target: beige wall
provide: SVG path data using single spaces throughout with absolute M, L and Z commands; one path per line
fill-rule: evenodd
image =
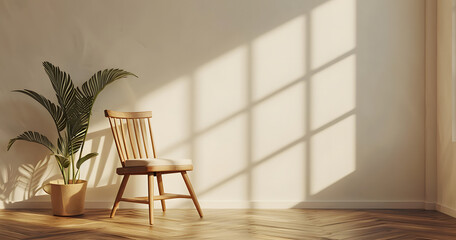
M 452 8 L 453 10 L 452 0 L 439 0 L 437 8 L 437 62 L 437 124 L 438 128 L 437 137 L 437 152 L 438 156 L 437 169 L 437 181 L 438 185 L 437 192 L 437 209 L 451 215 L 456 216 L 456 196 L 455 192 L 456 170 L 456 164 L 455 160 L 456 146 L 452 140 L 452 121 L 454 121 L 452 114 L 453 110 L 453 101 L 454 87 L 452 83 Z
M 0 182 L 0 199 L 5 207 L 46 207 L 49 199 L 38 187 L 45 181 L 59 177 L 56 167 L 43 148 L 29 143 L 17 143 L 9 153 L 5 151 L 8 140 L 24 130 L 37 130 L 55 138 L 51 119 L 41 107 L 24 96 L 9 92 L 14 89 L 30 88 L 52 97 L 52 90 L 40 63 L 45 60 L 51 61 L 70 73 L 78 85 L 98 69 L 120 67 L 137 74 L 139 78 L 120 81 L 108 87 L 100 96 L 94 108 L 87 149 L 100 152 L 100 156 L 84 167 L 82 177 L 89 179 L 88 207 L 110 207 L 120 180 L 114 173 L 119 164 L 102 110 L 153 110 L 158 154 L 190 157 L 194 159 L 195 169 L 191 176 L 203 207 L 404 207 L 421 208 L 425 199 L 425 1 L 411 0 L 245 1 L 12 1 L 0 1 L 0 70 L 1 74 L 0 119 Z M 145 178 L 133 178 L 128 194 L 145 194 Z M 164 179 L 170 192 L 183 190 L 180 178 L 168 176 Z M 172 206 L 182 207 L 184 203 L 178 201 Z
M 434 209 L 437 195 L 437 115 L 437 51 L 437 2 L 433 0 L 426 0 L 426 51 L 425 60 L 426 64 L 425 69 L 425 131 L 425 205 L 425 209 Z

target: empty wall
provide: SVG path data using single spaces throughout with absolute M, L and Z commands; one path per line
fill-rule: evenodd
M 437 165 L 437 209 L 452 216 L 456 216 L 456 196 L 455 192 L 456 168 L 455 160 L 456 146 L 452 139 L 452 124 L 455 119 L 453 115 L 454 87 L 452 77 L 452 70 L 453 66 L 452 59 L 452 13 L 453 5 L 451 0 L 439 0 L 437 7 L 438 14 L 437 23 L 437 102 L 437 152 L 438 156 Z

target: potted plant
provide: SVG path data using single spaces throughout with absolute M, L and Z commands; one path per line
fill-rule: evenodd
M 99 154 L 95 152 L 89 153 L 83 156 L 82 153 L 89 126 L 92 108 L 99 93 L 109 84 L 117 80 L 131 75 L 136 77 L 136 75 L 120 69 L 107 69 L 96 73 L 87 81 L 82 84 L 81 88 L 75 87 L 71 79 L 70 75 L 63 71 L 58 67 L 48 62 L 44 62 L 43 66 L 51 82 L 57 98 L 58 104 L 54 103 L 38 93 L 27 89 L 13 91 L 27 95 L 35 100 L 39 103 L 49 112 L 53 119 L 58 133 L 58 137 L 55 144 L 50 141 L 47 137 L 40 133 L 32 131 L 27 131 L 10 140 L 7 147 L 8 151 L 17 140 L 23 140 L 40 144 L 49 149 L 55 158 L 61 173 L 63 179 L 52 181 L 43 187 L 45 191 L 51 195 L 51 199 L 54 215 L 68 216 L 79 215 L 83 213 L 84 208 L 85 194 L 87 183 L 85 180 L 80 180 L 80 168 L 83 163 Z

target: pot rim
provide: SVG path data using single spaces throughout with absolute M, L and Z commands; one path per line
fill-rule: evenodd
M 56 180 L 52 180 L 47 183 L 48 184 L 52 185 L 65 186 L 78 185 L 82 184 L 86 184 L 88 182 L 85 180 L 81 180 L 83 179 L 77 180 L 78 181 L 74 184 L 64 184 L 64 180 L 62 179 L 54 179 Z

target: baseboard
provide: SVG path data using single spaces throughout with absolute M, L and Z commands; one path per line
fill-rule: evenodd
M 335 202 L 330 201 L 326 202 L 301 202 L 293 208 L 300 208 L 323 209 L 425 209 L 425 205 L 424 202 L 418 201 L 387 201 L 383 202 L 375 201 L 341 201 Z
M 435 204 L 418 201 L 338 201 L 311 202 L 303 201 L 214 201 L 200 200 L 201 208 L 210 209 L 288 209 L 292 208 L 325 209 L 422 209 L 431 210 L 435 209 Z M 50 202 L 28 202 L 18 202 L 3 204 L 0 203 L 0 209 L 47 209 L 51 208 Z M 191 201 L 187 200 L 177 200 L 167 201 L 167 207 L 171 209 L 189 209 L 194 207 Z M 101 202 L 87 201 L 85 205 L 87 209 L 111 209 L 113 202 Z M 147 205 L 121 202 L 120 208 L 144 209 L 147 208 Z M 451 216 L 456 216 L 456 210 L 439 205 L 438 204 L 436 209 Z M 155 208 L 160 208 L 160 201 L 155 201 Z
M 456 218 L 456 209 L 454 209 L 450 207 L 440 204 L 436 204 L 436 210 L 452 217 Z
M 434 202 L 424 202 L 424 209 L 427 210 L 436 210 L 436 203 Z

